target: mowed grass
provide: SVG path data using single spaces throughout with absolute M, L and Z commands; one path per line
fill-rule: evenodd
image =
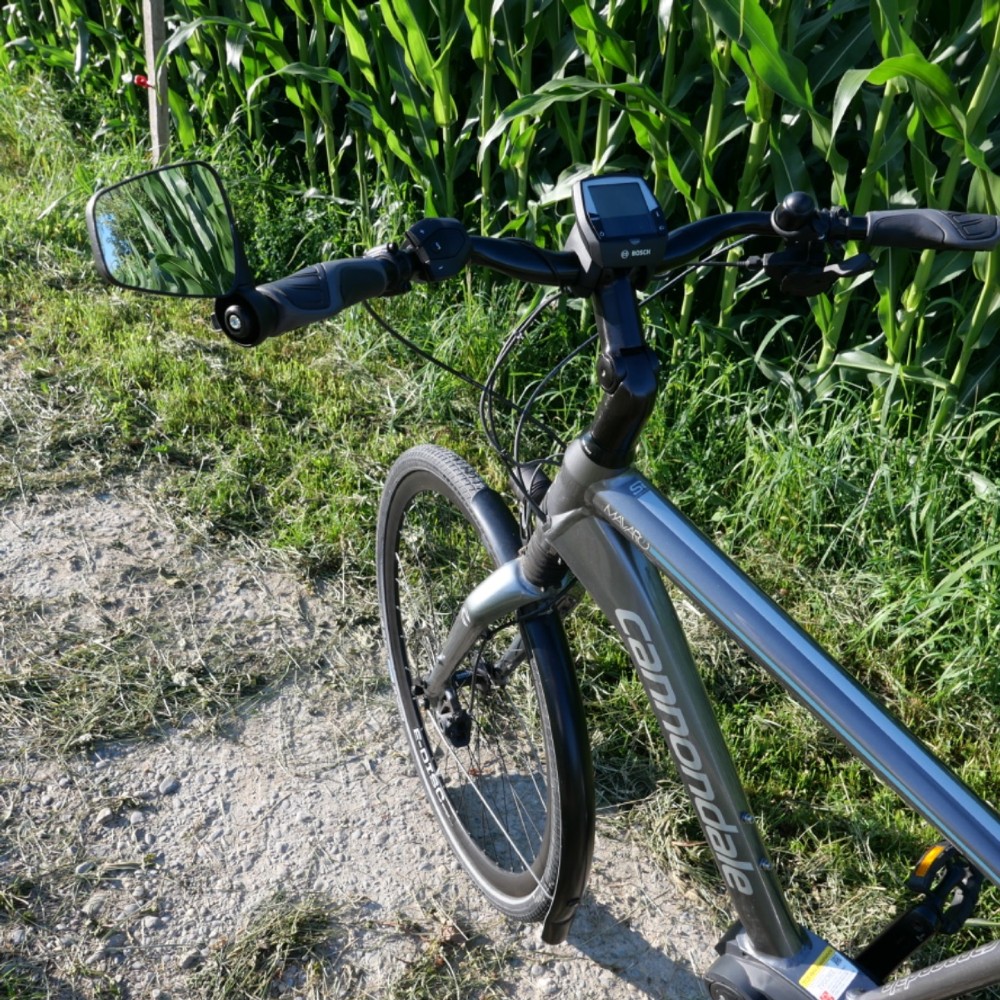
M 437 441 L 484 465 L 496 486 L 504 480 L 476 433 L 475 392 L 406 354 L 360 311 L 246 352 L 207 327 L 207 304 L 145 298 L 99 286 L 89 264 L 82 223 L 82 207 L 98 180 L 113 181 L 141 165 L 141 156 L 99 151 L 73 140 L 50 94 L 0 82 L 0 198 L 13 209 L 0 223 L 0 341 L 5 392 L 0 414 L 0 495 L 8 498 L 67 485 L 94 486 L 110 477 L 139 475 L 223 536 L 240 536 L 283 549 L 306 575 L 338 574 L 370 593 L 375 515 L 381 479 L 395 455 L 414 442 Z M 884 433 L 864 382 L 811 405 L 762 381 L 752 363 L 697 356 L 695 343 L 673 343 L 669 314 L 653 330 L 666 358 L 661 403 L 639 458 L 676 501 L 980 792 L 994 798 L 1000 779 L 995 723 L 1000 679 L 991 653 L 1000 628 L 997 412 L 989 400 L 938 435 L 915 441 Z M 931 835 L 748 659 L 692 617 L 693 636 L 709 687 L 783 877 L 806 922 L 848 946 L 888 918 L 913 859 Z M 712 885 L 711 861 L 678 787 L 638 683 L 596 616 L 583 606 L 574 625 L 605 814 L 628 823 L 675 869 Z M 398 236 L 412 219 L 397 208 L 372 221 L 333 201 L 301 200 L 267 160 L 242 152 L 226 170 L 252 255 L 267 279 L 325 255 L 354 253 L 372 237 Z M 500 341 L 528 300 L 518 289 L 471 279 L 378 305 L 399 327 L 452 363 L 482 378 Z M 567 434 L 580 425 L 595 397 L 587 358 L 549 401 L 550 421 Z M 514 389 L 523 389 L 574 340 L 572 325 L 557 323 L 545 339 L 530 341 Z M 298 208 L 305 222 L 304 236 L 287 222 Z M 25 120 L 41 131 L 30 142 L 20 131 Z M 20 711 L 48 711 L 40 699 Z

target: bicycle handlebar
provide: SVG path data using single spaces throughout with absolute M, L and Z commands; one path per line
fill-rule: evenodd
M 527 241 L 474 236 L 471 239 L 472 247 L 471 262 L 525 282 L 560 287 L 571 287 L 579 283 L 583 275 L 579 259 L 575 253 L 568 251 L 547 251 Z
M 290 276 L 249 289 L 242 289 L 225 298 L 216 300 L 215 311 L 216 321 L 229 338 L 243 346 L 256 346 L 266 339 L 334 316 L 349 306 L 390 293 L 409 280 L 413 268 L 407 271 L 408 257 L 387 254 L 324 262 L 303 269 Z
M 807 216 L 783 216 L 781 211 L 795 195 L 791 195 L 773 212 L 741 212 L 695 221 L 670 233 L 662 269 L 683 263 L 726 238 L 741 236 L 775 236 L 794 242 L 864 242 L 872 247 L 969 251 L 990 250 L 1000 244 L 1000 218 L 989 215 L 941 211 L 934 209 L 900 209 L 870 212 L 863 216 L 853 216 L 841 211 L 818 211 L 812 208 Z
M 215 318 L 228 337 L 245 346 L 253 346 L 270 337 L 337 315 L 344 308 L 373 298 L 408 291 L 412 281 L 436 281 L 452 275 L 471 263 L 525 282 L 567 288 L 577 295 L 586 293 L 588 277 L 574 251 L 549 251 L 523 240 L 466 235 L 455 220 L 434 220 L 433 233 L 446 234 L 449 244 L 464 242 L 464 246 L 448 246 L 450 266 L 442 275 L 428 267 L 426 247 L 409 244 L 401 247 L 391 244 L 368 252 L 364 257 L 325 262 L 311 266 L 283 279 L 240 291 L 216 301 Z M 780 239 L 794 245 L 858 241 L 877 247 L 970 251 L 989 250 L 1000 244 L 1000 217 L 929 209 L 901 209 L 870 212 L 863 216 L 852 216 L 843 210 L 817 210 L 808 196 L 797 193 L 788 196 L 773 212 L 745 211 L 698 220 L 671 232 L 663 259 L 650 269 L 655 274 L 688 262 L 729 237 L 758 236 Z M 420 232 L 417 224 L 408 235 Z

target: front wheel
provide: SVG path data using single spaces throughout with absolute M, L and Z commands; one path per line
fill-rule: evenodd
M 543 936 L 552 942 L 563 939 L 586 882 L 593 843 L 594 819 L 592 767 L 581 701 L 562 627 L 555 610 L 527 609 L 493 623 L 454 671 L 442 697 L 433 702 L 423 694 L 421 679 L 429 675 L 464 599 L 497 566 L 517 556 L 519 541 L 516 524 L 500 498 L 454 452 L 424 445 L 405 452 L 389 471 L 379 515 L 377 565 L 380 605 L 391 675 L 413 759 L 438 822 L 462 864 L 489 901 L 508 916 L 525 921 L 547 920 Z

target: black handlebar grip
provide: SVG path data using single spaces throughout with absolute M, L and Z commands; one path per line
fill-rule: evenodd
M 269 336 L 277 335 L 335 315 L 347 307 L 382 294 L 388 287 L 389 277 L 385 263 L 375 258 L 361 258 L 326 262 L 309 266 L 287 277 L 257 287 L 257 291 L 277 304 L 277 321 Z
M 216 318 L 224 333 L 242 346 L 254 346 L 266 339 L 334 316 L 347 307 L 383 294 L 398 272 L 386 259 L 374 257 L 331 261 L 309 266 L 287 277 L 249 289 L 242 290 L 224 299 L 216 300 Z
M 867 215 L 868 222 L 867 241 L 878 246 L 907 248 L 915 250 L 932 249 L 948 249 L 972 251 L 992 249 L 1000 243 L 1000 217 L 929 209 L 870 211 Z

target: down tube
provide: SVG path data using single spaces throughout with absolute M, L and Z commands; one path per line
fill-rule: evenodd
M 1000 885 L 1000 818 L 856 682 L 819 645 L 750 580 L 645 479 L 633 473 L 598 482 L 587 493 L 588 506 L 642 550 L 648 558 L 754 656 L 770 674 L 811 711 L 835 735 L 926 820 L 952 842 L 983 875 Z
M 761 952 L 786 959 L 798 953 L 806 941 L 790 913 L 761 842 L 737 774 L 677 617 L 658 573 L 635 548 L 596 518 L 577 519 L 551 540 L 568 566 L 616 627 L 638 671 L 741 922 L 753 945 Z

